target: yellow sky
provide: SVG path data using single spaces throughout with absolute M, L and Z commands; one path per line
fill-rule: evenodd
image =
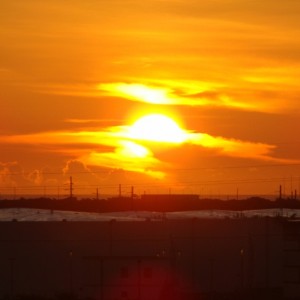
M 134 185 L 138 192 L 168 192 L 171 188 L 174 192 L 212 194 L 232 194 L 238 189 L 245 194 L 275 194 L 280 184 L 286 186 L 287 194 L 292 189 L 300 189 L 299 91 L 300 61 L 300 2 L 291 0 L 284 1 L 194 0 L 105 0 L 69 1 L 5 0 L 0 2 L 0 144 L 0 194 L 10 193 L 14 187 L 21 193 L 31 192 L 40 193 L 46 186 L 49 191 L 64 186 L 71 174 L 77 185 L 77 193 L 93 194 L 96 185 L 106 193 L 116 193 L 118 184 L 123 184 L 125 189 Z M 161 137 L 155 142 L 132 135 L 132 125 L 148 114 L 160 114 L 168 117 L 178 125 L 177 133 L 180 142 L 171 141 L 165 125 L 160 125 L 153 134 Z

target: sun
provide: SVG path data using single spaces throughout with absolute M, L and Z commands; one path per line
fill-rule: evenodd
M 187 135 L 184 130 L 180 128 L 180 127 L 174 120 L 169 117 L 165 115 L 159 114 L 149 114 L 139 119 L 129 128 L 129 132 L 128 136 L 132 139 L 136 140 L 140 140 L 156 142 L 173 143 L 177 144 L 182 143 L 187 139 Z

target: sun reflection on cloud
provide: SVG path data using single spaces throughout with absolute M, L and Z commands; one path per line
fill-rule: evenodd
M 154 104 L 172 104 L 172 100 L 170 94 L 170 90 L 166 88 L 158 88 L 150 87 L 142 84 L 138 84 L 132 83 L 134 84 L 120 83 L 109 83 L 107 84 L 99 84 L 97 89 L 113 94 L 117 96 L 126 97 L 132 98 L 136 100 Z
M 269 110 L 265 107 L 261 106 L 256 102 L 245 100 L 240 100 L 233 96 L 232 90 L 227 90 L 225 86 L 211 85 L 200 82 L 195 82 L 183 83 L 179 81 L 169 82 L 163 81 L 154 85 L 131 83 L 123 83 L 122 82 L 97 84 L 97 89 L 98 93 L 106 95 L 119 97 L 133 101 L 141 102 L 160 105 L 194 106 L 227 107 L 237 109 L 253 111 Z
M 173 106 L 190 106 L 195 107 L 199 106 L 206 107 L 226 108 L 245 111 L 275 113 L 285 110 L 298 108 L 295 98 L 295 92 L 286 88 L 294 88 L 298 84 L 293 80 L 286 81 L 287 75 L 282 76 L 258 74 L 254 73 L 240 75 L 236 84 L 224 84 L 212 82 L 176 80 L 152 80 L 140 79 L 140 81 L 126 82 L 92 83 L 83 85 L 57 85 L 35 86 L 36 90 L 41 93 L 64 95 L 69 95 L 79 97 L 88 97 L 99 98 L 101 101 L 107 97 L 116 97 L 131 101 L 158 105 Z M 293 78 L 297 78 L 297 72 Z M 266 93 L 270 94 L 266 98 Z
M 207 148 L 213 148 L 219 150 L 220 154 L 228 156 L 244 158 L 252 158 L 266 160 L 275 160 L 279 161 L 281 159 L 272 158 L 270 155 L 272 151 L 277 146 L 261 143 L 257 143 L 245 141 L 234 139 L 226 139 L 222 137 L 215 137 L 208 134 L 202 133 L 190 133 L 189 136 L 188 142 L 192 144 L 201 146 Z
M 150 151 L 145 147 L 136 143 L 129 141 L 123 141 L 120 143 L 124 146 L 123 147 L 119 152 L 122 156 L 126 157 L 139 158 L 144 158 L 152 155 Z
M 142 173 L 155 178 L 159 179 L 163 179 L 166 174 L 159 169 L 162 167 L 162 162 L 155 158 L 151 152 L 147 149 L 140 145 L 131 142 L 127 142 L 120 143 L 124 146 L 117 147 L 114 151 L 110 152 L 106 152 L 102 153 L 94 151 L 83 156 L 78 159 L 89 165 L 118 169 L 122 169 L 135 172 Z

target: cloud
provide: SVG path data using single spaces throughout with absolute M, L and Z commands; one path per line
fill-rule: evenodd
M 45 132 L 33 134 L 6 136 L 0 136 L 0 140 L 2 143 L 31 145 L 33 147 L 38 147 L 44 151 L 60 153 L 74 158 L 67 164 L 65 171 L 70 170 L 71 166 L 80 165 L 119 169 L 142 173 L 158 178 L 163 178 L 165 175 L 166 164 L 163 160 L 159 159 L 159 154 L 171 147 L 178 147 L 181 145 L 189 144 L 211 150 L 211 156 L 220 156 L 268 161 L 284 163 L 292 163 L 296 160 L 277 158 L 273 154 L 277 146 L 264 143 L 258 143 L 231 138 L 210 135 L 206 133 L 192 132 L 184 129 L 180 129 L 181 138 L 179 142 L 165 142 L 162 140 L 148 140 L 142 135 L 134 135 L 130 134 L 133 126 L 128 125 L 126 126 L 112 126 L 100 131 L 69 131 Z M 38 182 L 41 178 L 37 172 L 31 175 L 32 180 Z M 84 171 L 89 171 L 88 167 L 85 167 Z
M 292 71 L 288 68 L 271 67 L 262 69 L 250 68 L 246 70 L 238 70 L 235 78 L 217 78 L 214 80 L 180 80 L 176 79 L 170 80 L 161 80 L 141 79 L 133 78 L 123 82 L 115 82 L 80 84 L 56 84 L 38 85 L 30 87 L 41 93 L 72 96 L 83 98 L 95 98 L 103 101 L 110 97 L 112 102 L 118 99 L 122 99 L 133 102 L 137 102 L 165 106 L 180 106 L 222 108 L 231 108 L 237 110 L 270 113 L 279 113 L 285 111 L 293 111 L 298 110 L 297 95 L 299 91 L 298 85 L 295 78 L 299 78 L 299 72 L 297 68 Z M 72 123 L 93 123 L 94 120 L 79 121 L 78 119 L 68 119 L 67 122 Z
M 18 167 L 18 163 L 16 162 L 8 162 L 6 163 L 0 162 L 0 186 L 13 187 L 16 185 L 16 181 L 13 174 Z
M 69 175 L 73 173 L 92 173 L 90 169 L 80 161 L 76 159 L 68 160 L 65 166 L 62 171 L 64 175 Z
M 155 158 L 150 150 L 128 139 L 125 135 L 123 127 L 115 127 L 107 128 L 107 131 L 97 132 L 88 131 L 76 132 L 46 132 L 34 134 L 7 136 L 0 136 L 0 141 L 5 143 L 20 144 L 28 144 L 34 147 L 43 147 L 44 151 L 61 153 L 71 155 L 77 159 L 72 160 L 72 164 L 68 164 L 64 170 L 66 172 L 79 161 L 87 165 L 100 166 L 110 168 L 121 168 L 132 171 L 146 173 L 151 176 L 162 177 L 164 173 L 152 170 L 152 168 L 161 163 Z M 109 152 L 106 151 L 110 148 Z
M 64 121 L 67 123 L 83 124 L 93 124 L 98 123 L 101 121 L 97 119 L 65 119 Z M 102 122 L 104 121 L 102 120 L 101 120 Z
M 185 90 L 181 88 L 175 89 L 171 87 L 161 87 L 132 83 L 115 83 L 99 84 L 98 86 L 99 92 L 106 96 L 122 97 L 132 101 L 142 102 L 154 104 L 165 105 L 188 106 L 205 106 L 226 107 L 230 107 L 248 110 L 260 110 L 259 106 L 246 102 L 238 101 L 221 91 L 207 90 L 203 90 L 201 82 L 199 82 L 197 91 L 197 84 L 194 82 L 194 87 L 190 87 Z M 191 93 L 191 89 L 194 89 L 193 93 Z
M 252 111 L 270 113 L 276 113 L 288 110 L 293 110 L 297 109 L 296 94 L 295 85 L 290 78 L 286 79 L 289 84 L 287 87 L 282 81 L 280 85 L 280 72 L 271 79 L 270 70 L 268 76 L 259 75 L 250 77 L 240 78 L 238 82 L 230 85 L 197 81 L 180 82 L 175 80 L 172 82 L 163 81 L 152 84 L 124 83 L 111 83 L 99 84 L 97 88 L 99 95 L 103 96 L 120 97 L 131 101 L 170 106 L 188 106 L 195 107 L 197 106 L 221 108 L 230 108 L 247 111 Z M 261 81 L 261 84 L 253 83 L 253 80 Z M 286 75 L 287 70 L 283 71 Z M 269 80 L 273 80 L 271 84 Z
M 4 190 L 10 194 L 12 191 L 8 189 L 11 188 L 20 187 L 26 190 L 25 186 L 30 185 L 35 185 L 31 187 L 34 189 L 35 186 L 40 186 L 47 182 L 45 178 L 42 170 L 36 169 L 30 172 L 25 172 L 24 168 L 17 162 L 5 162 L 7 163 L 0 162 L 0 185 Z
M 35 185 L 40 185 L 44 183 L 44 176 L 42 171 L 40 170 L 33 170 L 33 171 L 29 173 L 26 177 L 27 179 Z
M 256 143 L 238 140 L 236 139 L 228 139 L 221 137 L 214 137 L 208 134 L 202 133 L 191 133 L 189 135 L 188 142 L 194 145 L 198 145 L 203 147 L 217 150 L 219 153 L 219 155 L 241 158 L 250 158 L 254 159 L 270 161 L 279 162 L 289 162 L 290 160 L 283 159 L 277 158 L 271 156 L 273 151 L 276 147 L 275 145 L 271 145 L 262 143 Z
M 159 178 L 164 178 L 166 174 L 162 171 L 166 165 L 158 159 L 154 157 L 152 152 L 147 148 L 137 143 L 130 141 L 122 141 L 119 146 L 112 152 L 106 152 L 102 153 L 96 152 L 89 153 L 85 156 L 78 158 L 83 161 L 89 165 L 98 166 L 116 169 L 123 169 L 134 172 L 143 173 L 152 177 Z

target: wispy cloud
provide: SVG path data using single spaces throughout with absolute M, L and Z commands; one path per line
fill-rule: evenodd
M 17 162 L 12 162 L 4 163 L 0 162 L 0 186 L 4 185 L 9 186 L 15 186 L 16 184 L 16 183 L 12 175 L 12 171 L 14 170 L 17 165 Z
M 143 84 L 129 83 L 113 83 L 99 84 L 98 87 L 99 92 L 106 96 L 121 97 L 133 101 L 162 105 L 191 106 L 204 106 L 227 107 L 231 107 L 246 110 L 256 110 L 260 111 L 261 109 L 258 103 L 245 102 L 237 100 L 232 97 L 224 90 L 205 90 L 202 83 L 198 82 L 191 86 L 176 88 L 169 86 L 164 87 L 160 86 L 152 86 Z
M 149 149 L 144 148 L 147 154 L 141 156 L 135 153 L 132 153 L 131 149 L 132 145 L 128 149 L 128 145 L 124 144 L 123 147 L 116 148 L 113 152 L 103 152 L 105 153 L 93 152 L 89 153 L 86 155 L 79 158 L 81 160 L 85 162 L 86 164 L 95 166 L 111 168 L 116 169 L 122 169 L 134 172 L 142 173 L 149 176 L 161 179 L 165 177 L 164 165 L 159 159 L 155 158 Z M 135 143 L 135 147 L 143 147 L 143 146 L 136 144 Z
M 84 124 L 91 123 L 99 123 L 100 121 L 101 120 L 93 119 L 66 119 L 64 121 L 67 123 Z
M 193 145 L 211 150 L 211 156 L 222 156 L 285 163 L 295 163 L 295 160 L 285 159 L 273 156 L 276 146 L 264 143 L 258 143 L 247 141 L 210 135 L 206 133 L 193 132 L 181 129 L 181 139 L 178 141 L 148 140 L 140 135 L 131 135 L 132 126 L 114 126 L 102 131 L 45 132 L 33 134 L 6 136 L 0 136 L 1 143 L 18 144 L 26 144 L 35 147 L 41 147 L 45 151 L 56 152 L 71 156 L 87 165 L 109 168 L 125 169 L 130 171 L 143 173 L 158 178 L 163 178 L 165 174 L 166 163 L 159 158 L 159 154 L 164 148 L 164 143 L 169 147 L 176 147 L 181 146 L 184 152 L 184 145 Z
M 111 83 L 99 84 L 97 87 L 97 93 L 98 97 L 105 96 L 118 97 L 136 102 L 141 102 L 159 105 L 200 107 L 231 108 L 246 111 L 273 113 L 278 113 L 291 110 L 298 110 L 296 98 L 298 88 L 293 80 L 280 81 L 281 74 L 287 74 L 288 70 L 281 70 L 271 76 L 271 70 L 269 70 L 267 75 L 259 75 L 263 71 L 259 71 L 255 78 L 255 72 L 251 73 L 252 77 L 239 78 L 238 83 L 225 83 L 193 81 L 168 81 L 164 80 L 142 84 L 138 83 Z M 260 80 L 260 84 L 251 82 Z M 297 73 L 293 72 L 297 78 Z
M 141 83 L 133 82 L 122 82 L 78 84 L 74 85 L 70 84 L 58 84 L 33 85 L 29 87 L 39 93 L 86 98 L 95 98 L 105 102 L 109 96 L 114 102 L 117 98 L 128 101 L 152 104 L 160 106 L 173 106 L 226 108 L 244 111 L 270 113 L 295 112 L 299 111 L 297 95 L 300 91 L 295 78 L 299 78 L 299 71 L 290 73 L 288 69 L 276 70 L 272 71 L 272 69 L 264 70 L 259 69 L 246 72 L 240 76 L 236 83 L 224 83 L 199 81 L 161 80 L 141 80 Z M 98 123 L 101 121 L 94 119 L 87 120 L 73 119 L 66 119 L 65 121 L 69 123 Z
M 227 156 L 243 158 L 247 158 L 277 162 L 288 163 L 289 160 L 278 158 L 272 157 L 272 153 L 276 148 L 276 146 L 263 143 L 257 143 L 246 141 L 239 140 L 235 139 L 228 139 L 221 137 L 215 137 L 207 134 L 201 133 L 190 133 L 187 142 L 192 144 L 201 146 L 206 148 L 215 149 L 218 153 L 218 155 L 223 155 Z

